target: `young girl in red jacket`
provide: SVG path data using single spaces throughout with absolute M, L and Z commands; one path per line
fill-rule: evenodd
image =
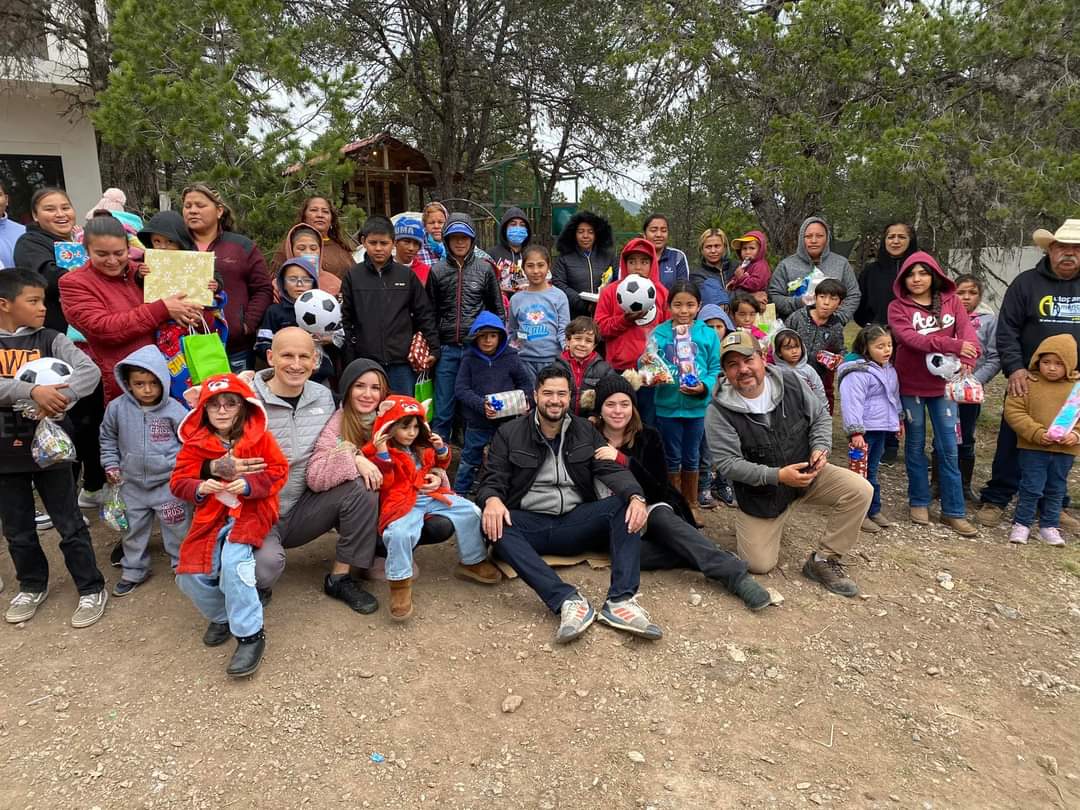
M 379 528 L 387 553 L 385 569 L 391 592 L 390 611 L 392 620 L 404 621 L 412 615 L 413 550 L 419 540 L 425 517 L 430 514 L 443 514 L 455 525 L 460 563 L 456 572 L 457 577 L 485 584 L 495 584 L 502 578 L 499 570 L 487 560 L 487 552 L 481 532 L 481 514 L 476 505 L 443 486 L 432 492 L 421 493 L 434 466 L 447 469 L 452 454 L 444 441 L 428 427 L 423 406 L 411 397 L 392 395 L 381 402 L 373 428 L 372 441 L 363 448 L 363 453 L 378 466 L 383 476 L 380 492 Z
M 169 485 L 176 496 L 196 504 L 191 528 L 180 547 L 177 584 L 210 622 L 202 641 L 208 646 L 218 646 L 234 636 L 239 643 L 226 672 L 235 678 L 249 675 L 257 669 L 265 648 L 262 607 L 256 590 L 254 552 L 278 518 L 278 493 L 287 481 L 288 463 L 268 429 L 264 409 L 250 388 L 234 373 L 212 376 L 203 383 L 195 407 L 181 423 L 178 431 L 182 444 Z M 261 458 L 265 466 L 261 472 L 213 477 L 208 474 L 208 464 L 225 456 L 229 468 L 236 459 Z

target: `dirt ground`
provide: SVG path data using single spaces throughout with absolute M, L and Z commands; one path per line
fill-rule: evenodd
M 223 673 L 233 645 L 208 650 L 199 641 L 205 623 L 175 587 L 159 548 L 153 580 L 126 599 L 111 599 L 104 620 L 83 631 L 68 626 L 76 598 L 50 532 L 44 535 L 53 567 L 52 594 L 31 623 L 0 627 L 0 807 L 5 808 L 448 808 L 718 808 L 739 807 L 1024 808 L 1080 806 L 1080 545 L 1008 547 L 1003 527 L 970 540 L 903 522 L 883 534 L 863 535 L 851 568 L 864 593 L 853 601 L 831 595 L 800 577 L 801 563 L 825 516 L 809 510 L 789 530 L 780 569 L 761 580 L 784 595 L 784 603 L 756 615 L 695 573 L 644 573 L 641 600 L 666 633 L 661 642 L 641 642 L 598 624 L 566 648 L 550 644 L 556 621 L 519 580 L 489 589 L 452 580 L 453 549 L 443 546 L 418 550 L 417 613 L 407 626 L 392 625 L 385 610 L 364 618 L 322 595 L 321 583 L 333 542 L 331 536 L 293 553 L 267 613 L 268 651 L 261 670 L 249 681 L 229 681 Z M 883 472 L 887 515 L 907 514 L 902 464 Z M 608 573 L 579 566 L 564 573 L 600 604 Z M 709 514 L 707 533 L 732 549 L 730 510 Z M 115 536 L 95 519 L 92 535 L 104 561 Z M 9 558 L 0 557 L 5 602 L 16 590 Z M 988 462 L 995 420 L 990 413 L 982 430 L 983 461 Z M 522 698 L 514 712 L 501 710 L 509 694 Z M 385 582 L 373 590 L 385 601 Z

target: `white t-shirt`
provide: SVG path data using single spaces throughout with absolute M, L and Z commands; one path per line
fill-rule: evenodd
M 750 413 L 763 415 L 769 413 L 771 409 L 772 393 L 771 379 L 766 374 L 764 381 L 762 392 L 756 397 L 752 398 L 748 398 L 738 394 Z

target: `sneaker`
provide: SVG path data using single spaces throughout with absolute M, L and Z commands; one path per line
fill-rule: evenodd
M 717 508 L 719 504 L 710 491 L 707 489 L 700 492 L 698 496 L 698 506 L 703 509 L 710 510 Z
M 733 593 L 739 597 L 751 611 L 758 611 L 768 607 L 771 603 L 772 599 L 768 591 L 750 575 L 746 574 L 736 583 Z
M 124 550 L 121 542 L 117 542 L 110 551 L 110 566 L 121 569 L 124 556 Z
M 660 639 L 663 633 L 660 627 L 651 622 L 648 614 L 644 608 L 637 604 L 637 595 L 620 601 L 606 600 L 598 617 L 601 622 L 615 628 L 652 640 Z
M 40 511 L 35 511 L 35 526 L 36 530 L 41 531 L 53 528 L 53 523 L 49 515 Z
M 880 463 L 889 466 L 896 465 L 898 458 L 898 447 L 886 447 L 883 453 Z
M 864 517 L 861 525 L 860 530 L 867 533 L 878 533 L 882 529 L 879 525 L 869 517 Z
M 734 491 L 730 482 L 725 480 L 715 486 L 714 490 L 718 499 L 728 508 L 733 508 L 737 505 Z
M 886 518 L 880 511 L 879 513 L 869 516 L 870 519 L 881 528 L 889 528 L 894 524 Z
M 36 593 L 32 592 L 19 591 L 12 600 L 5 616 L 5 620 L 10 623 L 16 624 L 27 621 L 33 618 L 38 608 L 48 596 L 48 590 Z
M 848 597 L 855 597 L 859 591 L 855 582 L 847 576 L 844 566 L 838 558 L 817 559 L 817 554 L 811 554 L 803 567 L 802 572 L 807 578 L 818 583 L 831 592 Z
M 928 525 L 930 524 L 928 507 L 922 506 L 923 507 L 911 506 L 909 508 L 909 514 L 911 522 L 917 525 Z
M 1065 545 L 1065 541 L 1057 527 L 1040 527 L 1039 532 L 1040 537 L 1047 545 L 1060 547 Z
M 949 527 L 958 534 L 963 537 L 970 537 L 977 536 L 979 532 L 978 528 L 965 517 L 953 517 L 941 516 L 941 523 Z
M 131 581 L 121 578 L 116 584 L 112 591 L 112 595 L 121 598 L 130 594 L 140 585 L 142 584 L 142 581 L 138 582 Z
M 1021 524 L 1016 523 L 1012 525 L 1008 540 L 1009 543 L 1020 544 L 1026 544 L 1030 533 L 1030 528 Z
M 364 589 L 352 579 L 351 575 L 346 575 L 335 578 L 328 574 L 324 581 L 324 591 L 327 595 L 345 602 L 354 611 L 363 614 L 372 614 L 378 609 L 378 602 L 375 596 Z
M 1002 507 L 988 502 L 984 502 L 974 518 L 979 525 L 989 528 L 994 528 L 999 525 L 1003 517 L 1005 509 Z
M 103 615 L 109 594 L 104 588 L 97 593 L 80 596 L 78 604 L 71 620 L 72 627 L 79 628 L 85 628 L 97 622 Z
M 104 498 L 104 489 L 100 489 L 95 491 L 89 491 L 81 488 L 78 497 L 78 506 L 83 509 L 95 508 L 100 506 L 103 502 Z
M 1059 529 L 1072 533 L 1077 533 L 1080 529 L 1080 520 L 1078 520 L 1066 510 L 1062 509 L 1059 518 Z
M 580 636 L 593 622 L 596 618 L 596 614 L 587 599 L 578 594 L 564 600 L 560 610 L 560 624 L 555 637 L 556 643 L 566 643 Z
M 487 585 L 498 584 L 502 578 L 502 573 L 494 564 L 486 559 L 478 563 L 469 565 L 459 563 L 455 571 L 455 576 L 460 579 Z

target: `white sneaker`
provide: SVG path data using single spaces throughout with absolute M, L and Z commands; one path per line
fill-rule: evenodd
M 53 528 L 53 524 L 49 515 L 40 511 L 35 511 L 35 527 L 37 531 L 43 531 Z
M 78 497 L 78 506 L 85 509 L 98 507 L 103 503 L 104 495 L 104 488 L 94 491 L 88 491 L 81 488 Z
M 37 593 L 21 591 L 13 598 L 5 615 L 5 620 L 10 623 L 17 624 L 33 618 L 38 608 L 45 600 L 48 594 L 48 590 Z
M 80 596 L 79 602 L 71 620 L 71 625 L 76 628 L 84 628 L 97 622 L 103 614 L 108 598 L 108 592 L 104 588 L 97 593 Z
M 1053 546 L 1060 547 L 1065 545 L 1065 541 L 1057 527 L 1040 527 L 1039 534 L 1040 538 L 1048 545 Z

